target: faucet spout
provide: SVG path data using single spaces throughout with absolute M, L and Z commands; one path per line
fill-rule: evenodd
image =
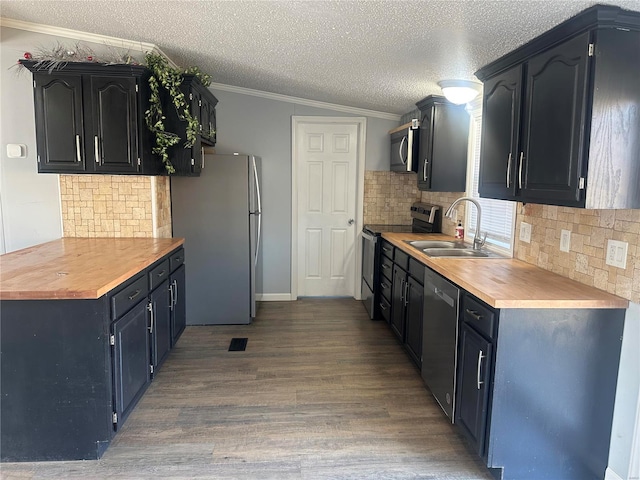
M 473 243 L 473 250 L 479 250 L 484 245 L 486 238 L 486 232 L 483 237 L 480 231 L 481 221 L 481 206 L 477 200 L 471 197 L 461 197 L 456 199 L 446 211 L 445 214 L 446 217 L 453 220 L 454 209 L 460 202 L 467 201 L 472 203 L 476 206 L 477 212 L 476 226 Z

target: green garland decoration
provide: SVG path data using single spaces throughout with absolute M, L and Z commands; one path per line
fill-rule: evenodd
M 190 67 L 186 69 L 179 69 L 170 66 L 165 57 L 157 54 L 147 53 L 145 57 L 146 66 L 152 72 L 149 79 L 150 95 L 150 107 L 145 113 L 145 119 L 147 126 L 155 136 L 155 145 L 151 152 L 160 156 L 169 175 L 176 172 L 169 158 L 168 149 L 179 143 L 180 138 L 177 134 L 166 131 L 164 123 L 165 117 L 163 113 L 160 92 L 160 86 L 166 90 L 177 113 L 179 119 L 186 122 L 186 140 L 183 148 L 190 148 L 196 143 L 199 127 L 199 123 L 191 114 L 184 95 L 180 89 L 184 75 L 195 75 L 205 87 L 210 85 L 210 76 L 200 71 L 198 67 Z

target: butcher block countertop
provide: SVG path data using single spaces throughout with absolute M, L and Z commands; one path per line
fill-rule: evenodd
M 73 299 L 97 299 L 183 244 L 184 238 L 62 238 L 56 240 L 17 251 L 0 256 L 0 300 Z
M 629 301 L 593 287 L 588 286 L 516 259 L 488 258 L 436 258 L 430 257 L 406 243 L 405 240 L 456 240 L 449 236 L 438 234 L 383 233 L 382 237 L 411 256 L 495 308 L 628 308 Z

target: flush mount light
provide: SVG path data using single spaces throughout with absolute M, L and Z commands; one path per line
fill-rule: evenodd
M 480 93 L 482 86 L 480 83 L 467 80 L 444 80 L 437 83 L 441 88 L 444 95 L 451 103 L 458 104 L 464 104 L 471 101 Z

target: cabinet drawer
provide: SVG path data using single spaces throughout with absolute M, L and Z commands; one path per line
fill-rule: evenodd
M 424 276 L 425 266 L 413 258 L 409 258 L 409 274 L 413 277 L 422 285 L 424 281 Z
M 391 298 L 391 281 L 383 276 L 380 279 L 380 291 L 382 295 L 385 299 L 390 300 Z
M 149 275 L 149 286 L 150 290 L 153 290 L 165 280 L 169 277 L 170 271 L 170 262 L 168 258 L 162 261 L 156 266 L 150 270 Z
M 394 263 L 401 267 L 403 270 L 407 271 L 408 269 L 409 255 L 401 250 L 396 248 L 395 251 L 394 259 Z
M 475 299 L 469 295 L 466 295 L 464 301 L 464 321 L 478 331 L 490 339 L 492 339 L 495 335 L 495 321 L 496 313 L 492 308 Z
M 381 297 L 380 300 L 379 305 L 380 309 L 380 313 L 387 323 L 390 321 L 390 314 L 391 306 L 389 302 L 383 297 Z
M 393 245 L 388 242 L 383 240 L 382 243 L 381 248 L 381 252 L 383 256 L 385 256 L 390 259 L 393 260 L 393 253 L 394 249 Z
M 171 272 L 175 271 L 178 267 L 184 263 L 185 259 L 184 248 L 179 248 L 179 249 L 171 254 L 169 259 L 170 263 L 170 270 Z
M 147 297 L 148 293 L 148 283 L 146 273 L 142 273 L 136 277 L 118 290 L 118 291 L 111 296 L 112 319 L 114 320 L 122 316 L 139 302 Z
M 380 271 L 382 275 L 386 277 L 390 284 L 391 281 L 393 268 L 393 261 L 389 258 L 385 256 L 381 256 L 381 267 Z

